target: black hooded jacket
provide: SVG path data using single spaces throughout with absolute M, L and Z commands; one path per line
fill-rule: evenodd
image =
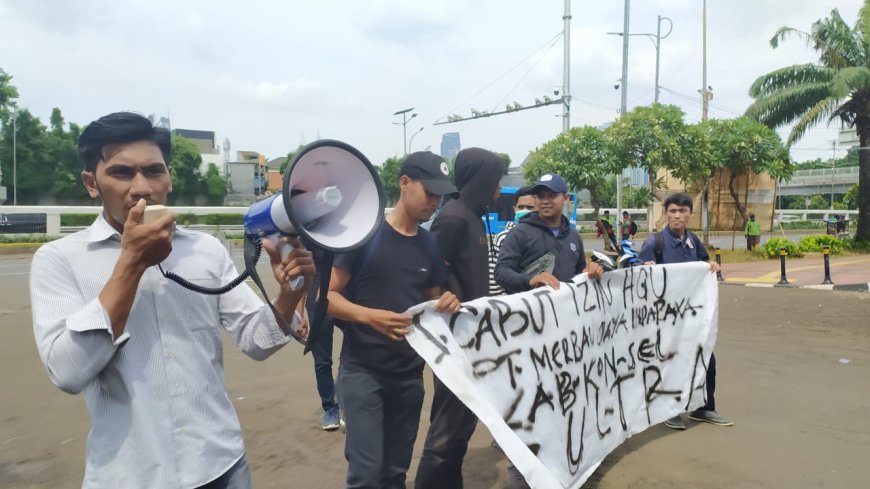
M 447 289 L 454 293 L 463 302 L 473 300 L 488 295 L 488 261 L 489 245 L 482 217 L 488 205 L 492 204 L 496 190 L 504 170 L 504 162 L 492 152 L 478 148 L 469 148 L 458 152 L 455 163 L 455 182 L 459 192 L 459 197 L 448 202 L 436 217 L 430 229 L 437 239 L 441 251 L 448 268 L 448 278 Z
M 495 270 L 495 281 L 509 294 L 530 290 L 529 282 L 533 276 L 522 271 L 551 250 L 555 256 L 555 265 L 552 273 L 559 281 L 566 282 L 585 269 L 586 265 L 583 245 L 578 233 L 571 229 L 567 218 L 562 215 L 560 226 L 556 237 L 536 212 L 532 212 L 522 218 L 502 242 Z

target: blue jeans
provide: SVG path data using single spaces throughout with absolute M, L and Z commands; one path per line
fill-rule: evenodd
M 200 487 L 199 489 L 251 489 L 252 485 L 250 469 L 244 454 L 241 459 L 222 475 L 216 479 Z
M 333 362 L 332 358 L 334 325 L 331 317 L 327 315 L 321 326 L 321 330 L 315 342 L 311 344 L 311 350 L 314 361 L 315 374 L 318 393 L 321 399 L 322 408 L 324 412 L 338 407 L 336 400 L 336 396 L 335 383 L 332 370 Z M 309 321 L 314 321 L 314 308 L 307 308 Z

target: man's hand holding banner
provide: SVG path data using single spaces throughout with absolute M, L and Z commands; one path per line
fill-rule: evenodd
M 650 267 L 636 267 L 607 273 L 601 280 L 588 280 L 584 273 L 558 290 L 543 288 L 508 296 L 485 298 L 466 303 L 462 311 L 453 315 L 435 313 L 430 302 L 408 310 L 414 319 L 414 329 L 406 338 L 444 383 L 477 415 L 532 488 L 579 488 L 606 456 L 627 438 L 669 418 L 704 405 L 706 369 L 717 335 L 718 289 L 706 262 Z

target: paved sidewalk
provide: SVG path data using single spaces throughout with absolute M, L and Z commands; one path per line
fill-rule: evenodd
M 775 285 L 780 281 L 780 262 L 778 259 L 744 263 L 722 263 L 722 274 L 726 283 L 744 284 Z M 836 257 L 830 259 L 831 280 L 837 285 L 861 285 L 866 288 L 870 280 L 870 256 L 860 256 Z M 822 256 L 818 255 L 810 258 L 792 259 L 786 259 L 786 276 L 790 286 L 816 286 L 821 284 L 824 278 L 824 264 Z

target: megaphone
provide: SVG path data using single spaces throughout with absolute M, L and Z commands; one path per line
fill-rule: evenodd
M 384 197 L 379 178 L 373 166 L 362 153 L 345 143 L 333 140 L 321 140 L 310 144 L 299 151 L 285 173 L 282 192 L 253 205 L 244 218 L 245 235 L 264 237 L 279 235 L 301 235 L 309 242 L 321 249 L 333 252 L 347 252 L 364 245 L 380 227 L 384 213 Z
M 206 294 L 219 294 L 230 290 L 250 276 L 266 297 L 255 267 L 261 251 L 261 239 L 269 239 L 278 244 L 283 258 L 293 249 L 279 240 L 283 236 L 301 236 L 306 244 L 324 250 L 324 257 L 318 271 L 321 275 L 320 294 L 314 319 L 309 329 L 308 342 L 294 334 L 298 341 L 310 344 L 317 335 L 326 310 L 326 298 L 334 253 L 351 251 L 364 245 L 374 236 L 383 222 L 385 201 L 382 185 L 374 167 L 364 155 L 352 146 L 336 140 L 318 140 L 302 148 L 288 166 L 284 176 L 282 192 L 252 205 L 244 217 L 245 249 L 245 272 L 226 286 L 214 289 L 197 286 L 169 273 L 164 273 L 167 277 L 185 286 Z M 302 285 L 301 277 L 289 285 L 297 291 Z

